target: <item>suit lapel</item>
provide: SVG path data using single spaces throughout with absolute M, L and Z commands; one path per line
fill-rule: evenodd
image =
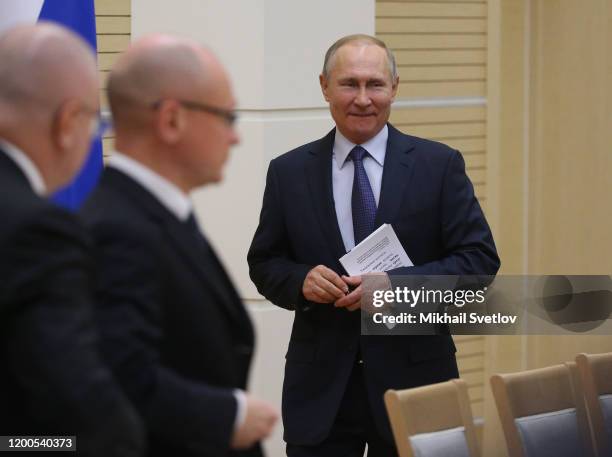
M 414 167 L 413 158 L 409 153 L 414 147 L 409 136 L 403 134 L 388 123 L 389 134 L 385 158 L 379 203 L 376 218 L 376 226 L 393 221 L 401 205 L 405 189 L 412 177 Z
M 216 303 L 230 319 L 244 325 L 245 319 L 245 312 L 239 298 L 212 250 L 205 254 L 198 248 L 189 229 L 163 206 L 158 200 L 138 183 L 121 172 L 111 168 L 107 168 L 104 173 L 107 180 L 123 195 L 134 200 L 135 206 L 146 213 L 153 223 L 160 225 L 177 253 L 184 259 L 186 263 L 200 278 L 217 299 Z
M 345 250 L 342 238 L 338 224 L 333 196 L 332 179 L 332 153 L 335 134 L 335 129 L 328 133 L 324 138 L 314 144 L 310 152 L 312 156 L 308 164 L 306 171 L 309 188 L 313 206 L 315 212 L 323 233 L 333 255 L 338 258 L 345 254 Z

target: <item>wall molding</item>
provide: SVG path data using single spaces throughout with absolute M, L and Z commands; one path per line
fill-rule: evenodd
M 326 106 L 318 107 L 296 108 L 273 108 L 251 109 L 237 109 L 241 121 L 266 121 L 289 120 L 320 119 L 326 119 L 330 118 L 329 108 Z M 426 108 L 437 108 L 460 107 L 483 106 L 487 106 L 487 99 L 484 97 L 455 97 L 451 98 L 422 98 L 406 99 L 396 100 L 391 107 L 397 109 Z M 106 120 L 112 119 L 110 110 L 106 109 L 101 112 L 102 117 Z

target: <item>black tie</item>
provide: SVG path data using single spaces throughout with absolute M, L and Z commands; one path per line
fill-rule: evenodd
M 204 252 L 209 252 L 210 247 L 207 241 L 203 235 L 198 223 L 192 211 L 189 215 L 185 222 L 186 226 L 189 230 L 197 244 Z

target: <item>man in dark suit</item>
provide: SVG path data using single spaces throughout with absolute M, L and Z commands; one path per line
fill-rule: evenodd
M 278 415 L 274 408 L 244 391 L 253 352 L 254 336 L 248 314 L 214 251 L 197 226 L 188 194 L 193 188 L 220 181 L 230 147 L 239 141 L 234 126 L 234 100 L 227 75 L 213 54 L 192 41 L 161 35 L 152 35 L 137 41 L 119 59 L 109 76 L 108 91 L 114 122 L 116 151 L 110 159 L 97 190 L 84 208 L 83 217 L 94 235 L 101 272 L 98 283 L 100 320 L 103 350 L 116 375 L 143 416 L 149 431 L 151 455 L 188 456 L 262 455 L 259 441 L 270 433 Z
M 390 223 L 415 266 L 389 271 L 389 275 L 399 274 L 460 275 L 497 273 L 499 262 L 492 237 L 465 170 L 461 154 L 442 144 L 402 134 L 387 122 L 399 82 L 393 56 L 384 43 L 370 36 L 358 35 L 341 38 L 327 51 L 320 84 L 337 127 L 323 138 L 286 153 L 270 162 L 259 224 L 248 255 L 251 277 L 261 293 L 275 304 L 296 312 L 287 354 L 283 394 L 284 435 L 289 456 L 362 456 L 367 442 L 369 456 L 396 456 L 383 403 L 383 393 L 390 388 L 406 388 L 458 378 L 454 344 L 450 336 L 428 336 L 360 337 L 360 314 L 353 312 L 361 307 L 362 277 L 347 277 L 338 259 L 382 223 Z M 376 281 L 388 284 L 388 276 L 382 273 Z
M 97 123 L 98 89 L 95 59 L 87 44 L 75 35 L 58 25 L 19 26 L 6 32 L 0 39 L 0 182 L 2 191 L 0 197 L 0 340 L 0 435 L 76 435 L 77 455 L 108 456 L 140 456 L 144 446 L 144 433 L 139 417 L 101 359 L 97 350 L 97 335 L 93 318 L 91 241 L 84 229 L 73 215 L 47 201 L 46 196 L 69 182 L 80 167 L 88 150 L 93 129 Z

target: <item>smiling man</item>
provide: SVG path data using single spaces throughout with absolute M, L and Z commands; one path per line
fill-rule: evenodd
M 461 154 L 445 145 L 403 134 L 388 123 L 391 105 L 396 95 L 399 81 L 393 55 L 382 41 L 366 35 L 350 35 L 335 42 L 326 53 L 320 84 L 336 125 L 325 137 L 284 154 L 270 162 L 260 220 L 248 256 L 251 278 L 262 294 L 276 305 L 296 312 L 287 355 L 283 393 L 283 416 L 287 454 L 291 457 L 362 456 L 367 443 L 369 457 L 397 456 L 383 403 L 385 390 L 412 387 L 458 378 L 454 344 L 450 335 L 426 336 L 360 337 L 360 313 L 356 312 L 361 306 L 361 277 L 347 277 L 338 259 L 383 223 L 390 223 L 414 265 L 387 272 L 389 276 L 401 274 L 445 275 L 496 274 L 500 264 L 489 227 L 474 194 Z M 389 279 L 384 273 L 379 279 L 388 284 Z

